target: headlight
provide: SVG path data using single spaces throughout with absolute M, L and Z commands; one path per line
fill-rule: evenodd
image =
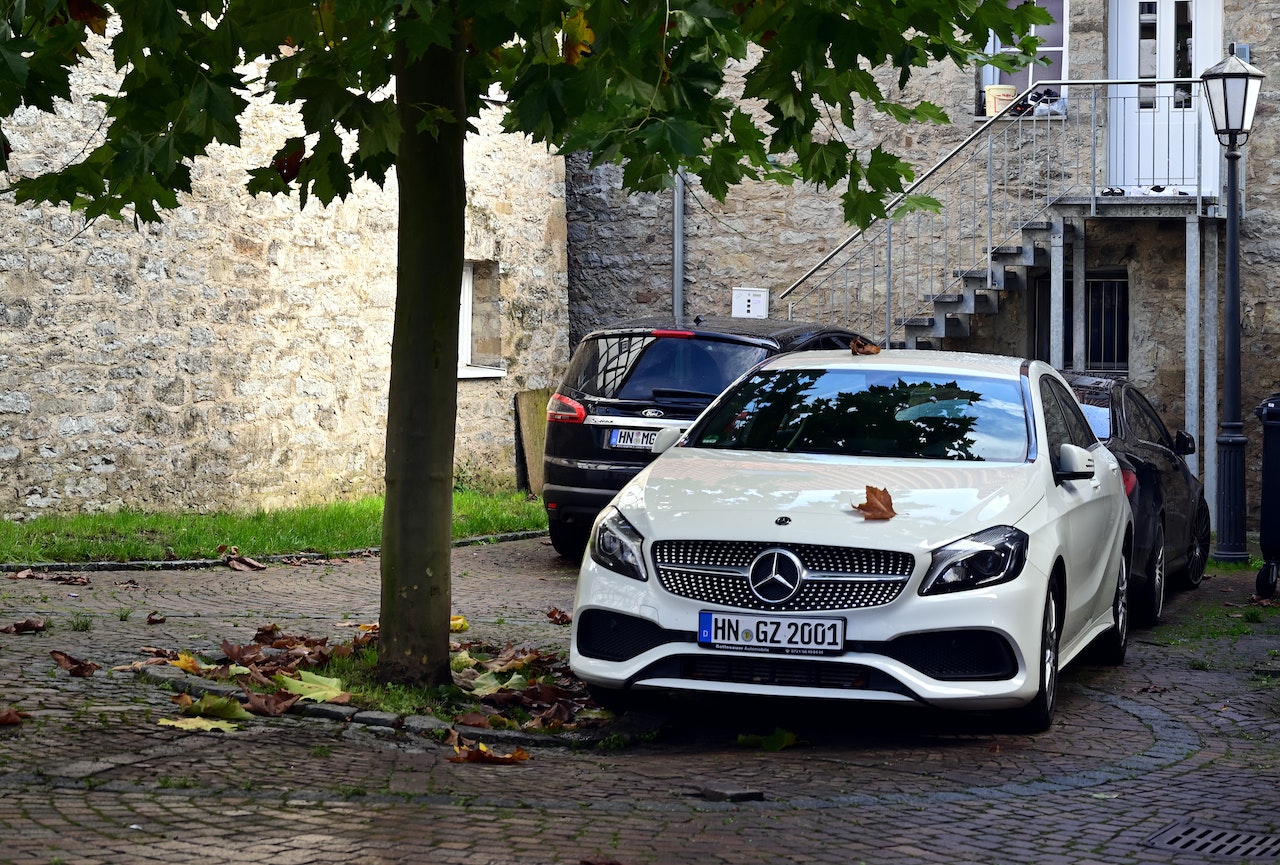
M 1025 562 L 1028 538 L 1024 532 L 1012 527 L 998 526 L 981 531 L 934 551 L 931 566 L 918 592 L 922 595 L 932 595 L 976 589 L 1011 581 L 1019 575 Z
M 589 548 L 589 554 L 596 563 L 615 572 L 640 581 L 648 581 L 641 550 L 643 538 L 616 508 L 608 507 L 595 524 Z

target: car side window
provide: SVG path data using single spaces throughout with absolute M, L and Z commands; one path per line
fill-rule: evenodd
M 1126 415 L 1130 426 L 1140 439 L 1169 448 L 1173 447 L 1171 438 L 1156 412 L 1141 395 L 1129 391 L 1125 393 Z
M 1057 394 L 1071 439 L 1071 443 L 1086 449 L 1092 448 L 1098 443 L 1098 439 L 1083 413 L 1077 401 L 1066 388 L 1050 378 L 1049 383 L 1052 390 Z
M 1053 471 L 1058 471 L 1060 467 L 1060 449 L 1062 444 L 1071 443 L 1071 436 L 1065 415 L 1053 388 L 1051 378 L 1045 377 L 1040 380 L 1041 399 L 1046 431 L 1048 450 Z

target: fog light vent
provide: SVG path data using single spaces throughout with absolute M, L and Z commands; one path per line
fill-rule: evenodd
M 1228 857 L 1237 859 L 1260 860 L 1280 860 L 1280 835 L 1244 832 L 1190 823 L 1180 822 L 1166 828 L 1147 839 L 1144 844 L 1174 853 L 1185 853 Z

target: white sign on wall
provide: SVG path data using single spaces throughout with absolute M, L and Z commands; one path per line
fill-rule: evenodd
M 733 287 L 732 292 L 732 316 L 746 318 L 768 318 L 769 290 L 765 289 L 745 287 Z

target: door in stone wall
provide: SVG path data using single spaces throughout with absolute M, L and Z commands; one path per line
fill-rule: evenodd
M 1223 58 L 1223 29 L 1222 0 L 1110 0 L 1109 59 L 1111 80 L 1129 82 L 1110 86 L 1109 185 L 1125 188 L 1128 194 L 1184 191 L 1194 195 L 1198 178 L 1204 195 L 1218 195 L 1221 154 L 1197 80 L 1203 71 Z

